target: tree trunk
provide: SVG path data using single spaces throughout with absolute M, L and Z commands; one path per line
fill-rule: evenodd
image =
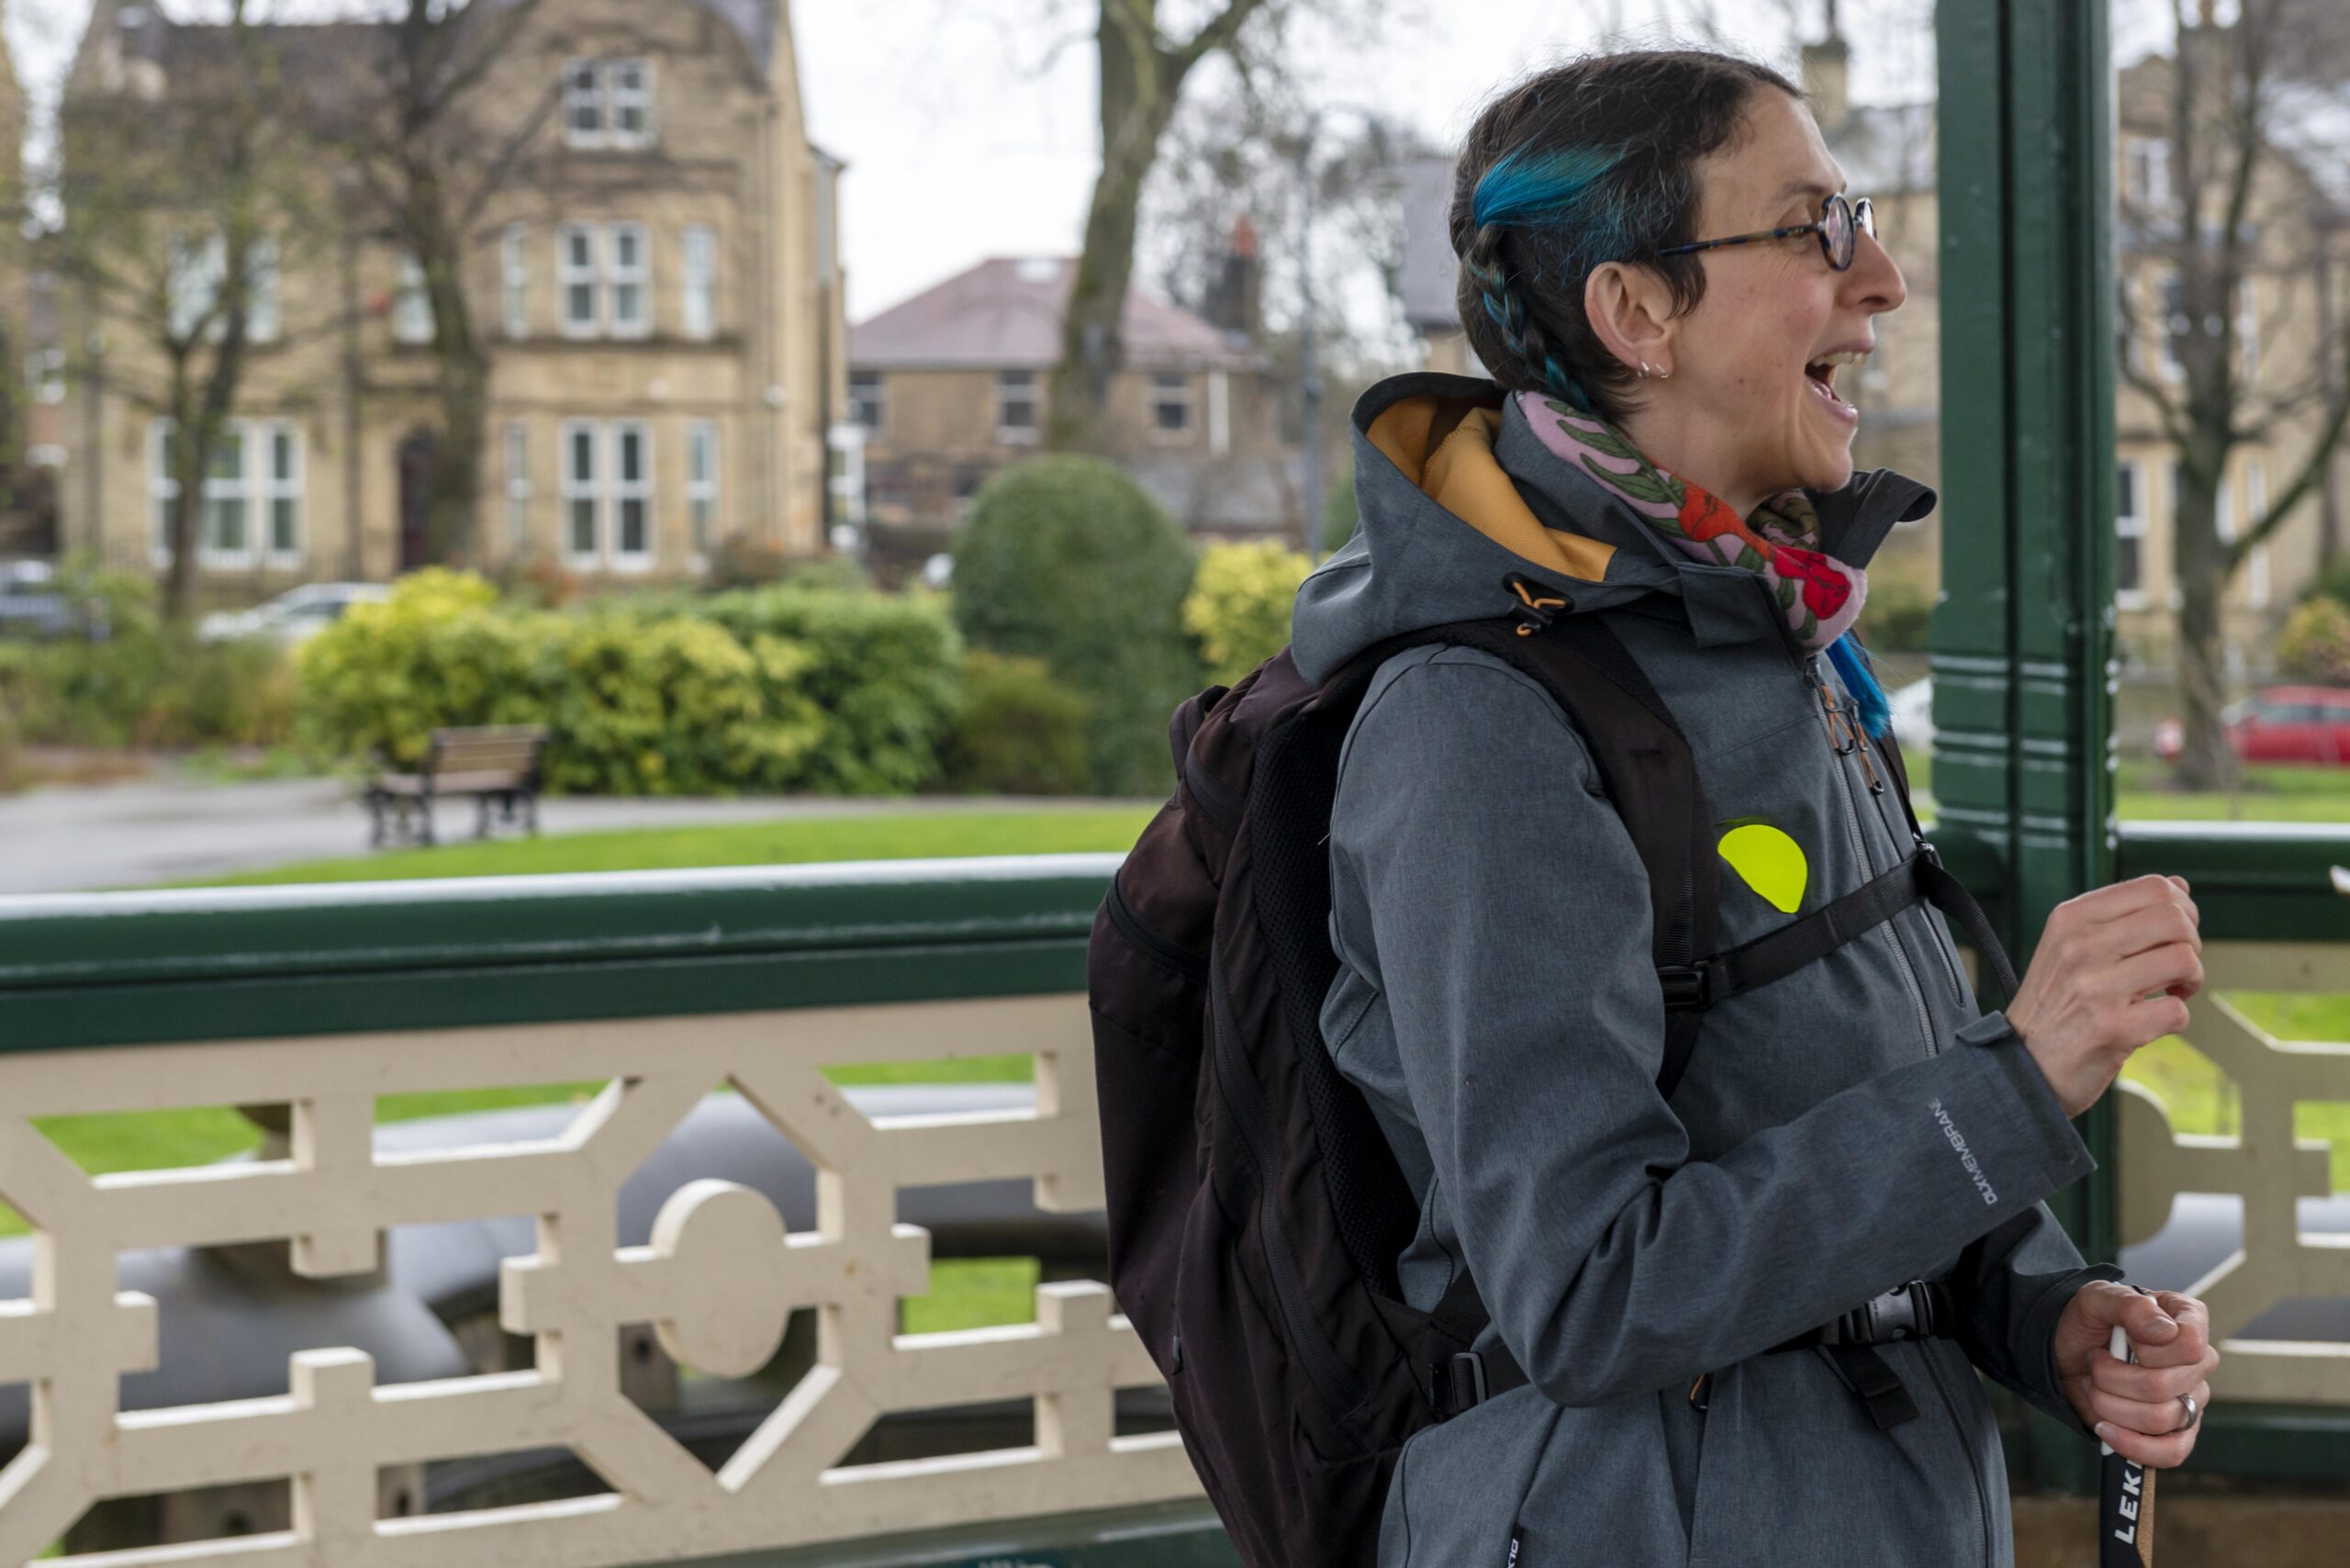
M 2177 623 L 2178 694 L 2181 706 L 2182 749 L 2177 770 L 2179 783 L 2188 790 L 2210 790 L 2232 786 L 2235 777 L 2233 759 L 2220 715 L 2226 701 L 2222 606 L 2230 574 L 2226 552 L 2216 534 L 2216 495 L 2188 463 L 2180 465 L 2184 483 L 2177 505 L 2173 545 L 2174 570 L 2181 599 Z
M 427 160 L 414 160 L 407 167 L 409 204 L 406 231 L 423 275 L 432 314 L 434 356 L 442 429 L 426 495 L 429 553 L 436 562 L 470 561 L 477 552 L 477 503 L 488 406 L 489 365 L 474 325 L 464 283 L 464 244 L 449 219 L 446 199 L 437 172 Z
M 1083 242 L 1062 324 L 1061 356 L 1050 380 L 1046 442 L 1056 450 L 1104 452 L 1112 445 L 1107 407 L 1113 380 L 1124 365 L 1123 308 L 1130 284 L 1140 200 L 1181 86 L 1182 66 L 1155 49 L 1139 47 L 1105 4 L 1098 38 L 1102 168 L 1091 196 Z

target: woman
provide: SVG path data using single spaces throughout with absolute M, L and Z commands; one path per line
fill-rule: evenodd
M 1713 1008 L 1669 1103 L 1655 1087 L 1664 1033 L 1642 867 L 1573 723 L 1534 681 L 1483 652 L 1422 646 L 1382 665 L 1348 734 L 1329 844 L 1338 974 L 1321 1017 L 1339 1069 L 1366 1092 L 1421 1204 L 1421 1228 L 1400 1265 L 1405 1295 L 1425 1309 L 1466 1269 L 1493 1316 L 1480 1346 L 1531 1379 L 1414 1437 L 1389 1485 L 1380 1561 L 1392 1566 L 2010 1564 L 2010 1521 L 1999 1440 L 1975 1366 L 2082 1434 L 2153 1466 L 2184 1460 L 2214 1364 L 2202 1304 L 2087 1267 L 2040 1200 L 2094 1168 L 2071 1126 L 2137 1046 L 2180 1028 L 2201 978 L 2195 908 L 2182 881 L 2147 877 L 2060 907 L 2006 1015 L 1981 1014 L 1939 918 L 1917 904 L 1792 975 Z M 1886 702 L 1847 632 L 1865 596 L 1865 562 L 1890 528 L 1931 508 L 1931 492 L 1892 473 L 1852 474 L 1855 412 L 1837 393 L 1904 289 L 1792 84 L 1762 66 L 1698 51 L 1596 57 L 1544 73 L 1489 106 L 1466 141 L 1452 210 L 1464 326 L 1496 383 L 1410 375 L 1372 388 L 1355 411 L 1361 530 L 1300 591 L 1292 650 L 1309 681 L 1398 632 L 1505 612 L 1504 580 L 1516 575 L 1609 624 L 1679 721 L 1722 834 L 1721 946 L 1754 938 L 1894 868 L 1915 846 L 1886 772 Z M 1928 1336 L 1821 1351 L 1821 1326 L 1910 1280 Z M 2104 1350 L 2117 1322 L 2132 1333 L 2138 1366 Z

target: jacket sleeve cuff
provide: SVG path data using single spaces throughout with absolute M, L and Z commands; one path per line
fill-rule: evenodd
M 2096 1162 L 2028 1048 L 2001 1012 L 1988 1013 L 1954 1031 L 1953 1039 L 1987 1056 L 2025 1114 L 2029 1139 L 2038 1147 L 2053 1179 L 2044 1191 L 2053 1192 L 2096 1170 Z

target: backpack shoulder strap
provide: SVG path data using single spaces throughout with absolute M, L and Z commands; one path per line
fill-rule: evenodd
M 1486 651 L 1537 679 L 1575 722 L 1650 878 L 1653 960 L 1659 969 L 1681 969 L 1714 950 L 1719 884 L 1707 811 L 1690 747 L 1665 703 L 1602 614 L 1553 616 L 1547 624 L 1505 620 L 1462 623 L 1440 629 L 1440 641 Z M 1660 1092 L 1669 1099 L 1687 1067 L 1703 1014 L 1674 1008 L 1667 1012 L 1665 1048 L 1657 1081 Z

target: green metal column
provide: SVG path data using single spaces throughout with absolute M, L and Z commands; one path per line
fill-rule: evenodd
M 2020 971 L 2053 907 L 2114 877 L 2111 741 L 2113 397 L 2110 73 L 2106 0 L 1944 0 L 1939 8 L 1943 598 L 1933 620 L 1938 838 L 1952 867 L 1985 902 Z M 2113 1116 L 2101 1105 L 2081 1122 L 2099 1170 L 2050 1201 L 2087 1258 L 2111 1260 L 2117 1249 Z M 2034 1413 L 2021 1442 L 2009 1445 L 2012 1468 L 2047 1486 L 2094 1490 L 2095 1450 Z

